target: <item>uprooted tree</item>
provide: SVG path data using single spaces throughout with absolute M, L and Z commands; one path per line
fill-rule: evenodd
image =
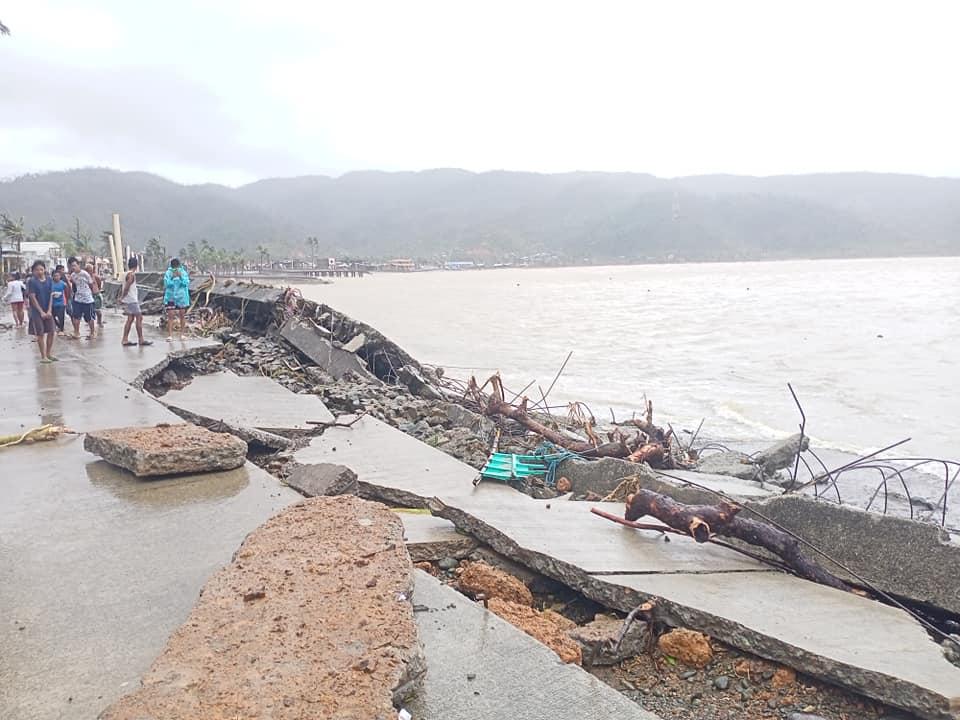
M 768 523 L 740 516 L 741 506 L 724 501 L 716 505 L 692 505 L 679 502 L 668 496 L 641 488 L 627 497 L 625 520 L 633 522 L 645 516 L 651 516 L 673 529 L 690 536 L 698 543 L 710 542 L 715 535 L 733 538 L 768 551 L 780 558 L 787 567 L 801 577 L 842 590 L 851 590 L 847 583 L 823 569 L 820 565 L 803 554 L 800 541 L 792 535 Z
M 488 416 L 498 416 L 512 420 L 525 428 L 557 446 L 586 457 L 594 458 L 607 457 L 621 458 L 634 462 L 645 462 L 653 467 L 670 468 L 675 466 L 674 454 L 670 451 L 673 438 L 672 430 L 665 431 L 653 424 L 652 417 L 653 410 L 651 402 L 647 402 L 646 417 L 642 419 L 632 419 L 620 424 L 631 426 L 634 432 L 630 434 L 625 433 L 618 427 L 607 433 L 606 442 L 597 434 L 595 417 L 580 403 L 571 403 L 570 408 L 570 419 L 589 439 L 578 439 L 549 426 L 531 414 L 529 400 L 525 395 L 516 406 L 506 400 L 503 386 L 499 375 L 493 375 L 483 385 L 479 385 L 474 377 L 470 379 L 466 392 L 467 397 L 474 401 L 482 413 Z M 483 393 L 489 387 L 489 393 Z

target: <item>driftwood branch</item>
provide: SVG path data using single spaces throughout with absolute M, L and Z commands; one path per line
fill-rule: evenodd
M 780 529 L 768 524 L 739 516 L 740 507 L 728 502 L 722 502 L 716 505 L 690 505 L 679 502 L 667 496 L 644 489 L 628 496 L 625 519 L 631 522 L 645 516 L 652 516 L 670 527 L 688 534 L 698 543 L 709 542 L 713 535 L 735 538 L 754 546 L 760 547 L 778 556 L 796 574 L 809 580 L 842 590 L 852 590 L 845 582 L 825 570 L 802 553 L 800 542 L 794 537 Z
M 593 429 L 594 419 L 575 402 L 571 407 L 571 416 L 580 418 L 582 426 L 590 440 L 577 440 L 542 423 L 528 413 L 528 398 L 523 397 L 518 405 L 506 401 L 500 378 L 495 374 L 480 387 L 472 378 L 467 390 L 486 416 L 499 416 L 512 420 L 557 446 L 586 457 L 598 458 L 607 457 L 621 458 L 636 462 L 645 462 L 654 467 L 673 467 L 669 444 L 673 433 L 663 431 L 652 424 L 652 403 L 648 403 L 646 421 L 634 421 L 643 424 L 635 426 L 642 431 L 634 438 L 628 438 L 619 432 L 607 442 L 603 442 Z M 488 386 L 492 387 L 489 396 L 483 396 L 483 390 Z

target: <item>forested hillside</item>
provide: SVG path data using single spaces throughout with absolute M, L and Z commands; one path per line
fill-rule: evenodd
M 768 177 L 710 176 L 664 179 L 642 174 L 580 172 L 550 175 L 510 172 L 474 173 L 456 169 L 398 173 L 354 172 L 335 179 L 319 176 L 264 180 L 235 189 L 216 185 L 183 186 L 146 173 L 85 169 L 28 176 L 0 183 L 0 212 L 25 219 L 27 231 L 51 224 L 56 232 L 70 233 L 76 220 L 94 237 L 109 226 L 111 213 L 120 211 L 127 241 L 140 248 L 156 235 L 171 253 L 204 239 L 214 247 L 249 250 L 263 244 L 275 254 L 309 255 L 304 238 L 318 237 L 316 253 L 366 257 L 466 258 L 490 262 L 540 254 L 564 260 L 719 259 L 960 253 L 960 179 L 858 173 Z

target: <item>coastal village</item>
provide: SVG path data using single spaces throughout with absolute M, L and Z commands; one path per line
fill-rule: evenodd
M 224 278 L 208 272 L 191 275 L 186 338 L 168 343 L 162 270 L 135 273 L 149 344 L 120 347 L 122 276 L 112 270 L 132 258 L 115 217 L 109 262 L 102 263 L 105 327 L 95 341 L 60 342 L 60 362 L 39 367 L 28 361 L 4 364 L 1 452 L 7 522 L 1 550 L 16 561 L 0 593 L 13 612 L 0 639 L 0 664 L 15 707 L 58 707 L 63 718 L 327 718 L 443 720 L 515 717 L 840 720 L 867 718 L 960 718 L 960 550 L 947 512 L 959 468 L 945 459 L 944 495 L 924 506 L 894 487 L 898 471 L 888 471 L 868 508 L 837 502 L 830 492 L 852 471 L 873 471 L 869 455 L 839 468 L 817 468 L 798 399 L 798 434 L 752 455 L 713 446 L 694 432 L 659 425 L 653 398 L 642 417 L 602 419 L 580 402 L 559 410 L 548 401 L 552 388 L 506 388 L 499 376 L 461 378 L 410 355 L 374 328 L 321 303 L 306 300 L 280 276 Z M 28 358 L 34 349 L 26 332 L 4 324 L 0 338 L 6 357 Z

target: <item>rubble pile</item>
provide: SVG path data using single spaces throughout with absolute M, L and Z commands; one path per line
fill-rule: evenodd
M 301 362 L 285 341 L 269 336 L 256 337 L 230 329 L 219 334 L 224 346 L 216 353 L 200 353 L 178 359 L 145 386 L 154 394 L 162 396 L 167 389 L 183 387 L 193 375 L 214 373 L 227 369 L 239 375 L 262 375 L 270 378 L 295 393 L 316 394 L 334 414 L 369 414 L 428 444 L 478 469 L 482 468 L 488 457 L 496 426 L 491 420 L 452 402 L 414 396 L 406 386 L 386 384 L 372 377 L 348 373 L 337 379 L 318 366 Z M 503 436 L 499 447 L 507 452 L 529 453 L 537 442 L 519 437 Z

